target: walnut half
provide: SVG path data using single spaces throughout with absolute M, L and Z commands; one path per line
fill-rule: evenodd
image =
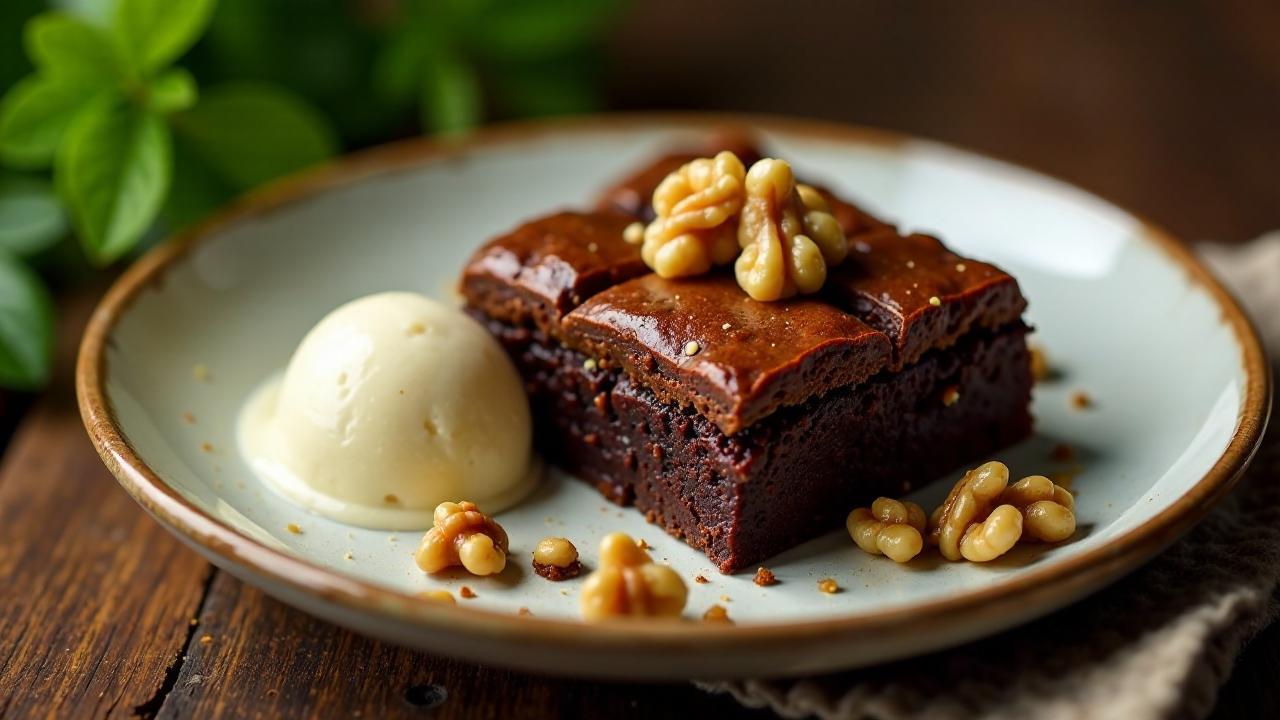
M 504 529 L 469 501 L 456 502 L 443 502 L 434 510 L 434 527 L 425 534 L 415 554 L 415 562 L 424 572 L 435 573 L 459 564 L 474 575 L 491 575 L 501 572 L 505 567 L 508 548 L 508 538 Z
M 968 472 L 951 490 L 943 505 L 936 510 L 931 521 L 930 541 L 938 546 L 941 553 L 948 560 L 956 561 L 962 558 L 977 562 L 990 560 L 1012 548 L 1021 535 L 1021 515 L 1015 508 L 1004 506 L 997 507 L 1001 496 L 1008 484 L 1009 468 L 999 461 L 990 461 Z
M 678 574 L 668 566 L 654 563 L 646 551 L 640 548 L 633 539 L 623 532 L 609 534 L 601 541 L 598 568 L 586 578 L 580 596 L 581 613 L 586 620 L 595 621 L 627 617 L 678 617 L 682 612 L 687 600 L 687 588 Z
M 847 239 L 819 193 L 805 186 L 798 186 L 790 166 L 782 160 L 763 159 L 752 166 L 745 179 L 746 194 L 738 230 L 738 242 L 742 249 L 735 264 L 735 274 L 739 284 L 754 300 L 767 301 L 816 292 L 825 282 L 828 266 L 842 262 L 847 254 Z
M 714 158 L 702 158 L 691 161 L 666 177 L 655 190 L 652 201 L 656 217 L 644 230 L 641 251 L 643 261 L 662 278 L 686 277 L 706 273 L 715 265 L 723 265 L 732 261 L 738 254 L 737 226 L 744 199 L 743 183 L 746 171 L 741 161 L 731 152 L 723 151 Z

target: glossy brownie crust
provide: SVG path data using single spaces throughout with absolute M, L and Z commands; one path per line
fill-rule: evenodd
M 739 433 L 727 435 L 702 415 L 662 401 L 619 369 L 590 366 L 585 355 L 548 339 L 538 331 L 488 320 L 487 327 L 503 342 L 525 379 L 533 410 L 539 450 L 549 460 L 593 484 L 611 501 L 635 507 L 674 536 L 703 551 L 723 573 L 741 570 L 838 526 L 849 509 L 881 495 L 898 496 L 966 462 L 976 461 L 1027 436 L 1032 426 L 1026 403 L 1032 384 L 1022 324 L 995 332 L 975 332 L 949 348 L 932 351 L 902 372 L 886 371 L 857 386 L 846 387 L 799 406 L 785 408 Z M 960 398 L 950 405 L 944 400 L 954 388 Z

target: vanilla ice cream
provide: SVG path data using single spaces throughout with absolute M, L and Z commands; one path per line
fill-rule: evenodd
M 331 312 L 306 335 L 282 375 L 260 387 L 242 411 L 238 429 L 241 451 L 265 481 L 293 501 L 333 519 L 366 527 L 407 530 L 431 527 L 434 507 L 444 501 L 470 500 L 492 513 L 518 500 L 537 479 L 537 463 L 531 451 L 532 430 L 528 405 L 520 377 L 499 344 L 481 326 L 458 310 L 413 293 L 390 292 L 359 298 Z

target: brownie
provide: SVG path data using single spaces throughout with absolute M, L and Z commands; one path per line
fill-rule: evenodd
M 461 286 L 469 311 L 501 341 L 523 376 L 537 426 L 535 441 L 546 458 L 591 483 L 613 502 L 632 505 L 672 534 L 705 552 L 723 573 L 748 567 L 838 525 L 851 508 L 881 495 L 899 495 L 963 463 L 979 460 L 1029 434 L 1031 377 L 1021 314 L 1026 304 L 1014 279 L 993 265 L 958 256 L 932 236 L 899 234 L 891 225 L 821 188 L 851 245 L 847 260 L 831 269 L 820 294 L 764 304 L 747 297 L 726 267 L 697 278 L 663 280 L 647 270 L 636 247 L 620 239 L 627 224 L 651 216 L 646 199 L 665 175 L 696 154 L 667 155 L 606 190 L 593 211 L 556 213 L 526 224 L 480 248 L 464 271 Z

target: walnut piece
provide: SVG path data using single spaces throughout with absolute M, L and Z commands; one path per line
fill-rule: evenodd
M 1022 479 L 1007 488 L 1001 495 L 1000 502 L 1017 508 L 1022 515 L 1025 538 L 1052 543 L 1061 542 L 1071 537 L 1077 528 L 1074 513 L 1074 498 L 1069 491 L 1042 475 L 1032 475 Z
M 666 177 L 654 191 L 652 201 L 656 217 L 644 230 L 641 251 L 643 261 L 663 279 L 705 274 L 715 265 L 723 265 L 732 261 L 738 254 L 737 223 L 744 199 L 743 183 L 746 172 L 742 162 L 732 152 L 724 151 L 712 158 L 702 158 L 691 161 Z
M 578 576 L 582 570 L 577 549 L 569 540 L 559 537 L 549 537 L 541 539 L 533 552 L 532 565 L 535 573 L 549 580 L 558 581 L 572 578 Z
M 900 501 L 881 496 L 873 502 L 870 509 L 858 507 L 847 516 L 846 527 L 854 542 L 865 552 L 875 555 L 882 554 L 899 563 L 907 562 L 919 554 L 923 548 L 924 542 L 923 534 L 927 528 L 927 519 L 923 510 L 918 504 L 908 501 Z
M 842 230 L 819 193 L 805 186 L 797 186 L 793 172 L 786 162 L 774 159 L 763 159 L 753 165 L 747 175 L 744 183 L 746 194 L 738 230 L 738 242 L 742 249 L 735 264 L 735 274 L 739 284 L 754 300 L 767 301 L 816 292 L 825 282 L 828 266 L 843 261 L 847 253 L 847 242 Z
M 1000 498 L 1008 484 L 1009 470 L 1002 462 L 990 461 L 968 472 L 951 490 L 943 505 L 936 510 L 930 524 L 930 542 L 937 545 L 941 553 L 946 559 L 954 561 L 964 558 L 976 562 L 991 560 L 1012 548 L 1022 534 L 1022 517 L 1015 507 L 1000 504 Z
M 583 618 L 592 621 L 631 617 L 678 617 L 685 607 L 688 590 L 680 576 L 669 566 L 654 563 L 646 551 L 638 547 L 633 539 L 623 532 L 609 534 L 601 541 L 598 568 L 588 576 L 583 585 L 580 597 L 580 607 Z
M 426 573 L 436 573 L 459 564 L 474 575 L 491 575 L 501 572 L 505 567 L 508 548 L 508 537 L 502 527 L 478 509 L 474 503 L 463 501 L 458 503 L 443 502 L 434 510 L 434 527 L 425 534 L 415 554 L 415 562 Z

